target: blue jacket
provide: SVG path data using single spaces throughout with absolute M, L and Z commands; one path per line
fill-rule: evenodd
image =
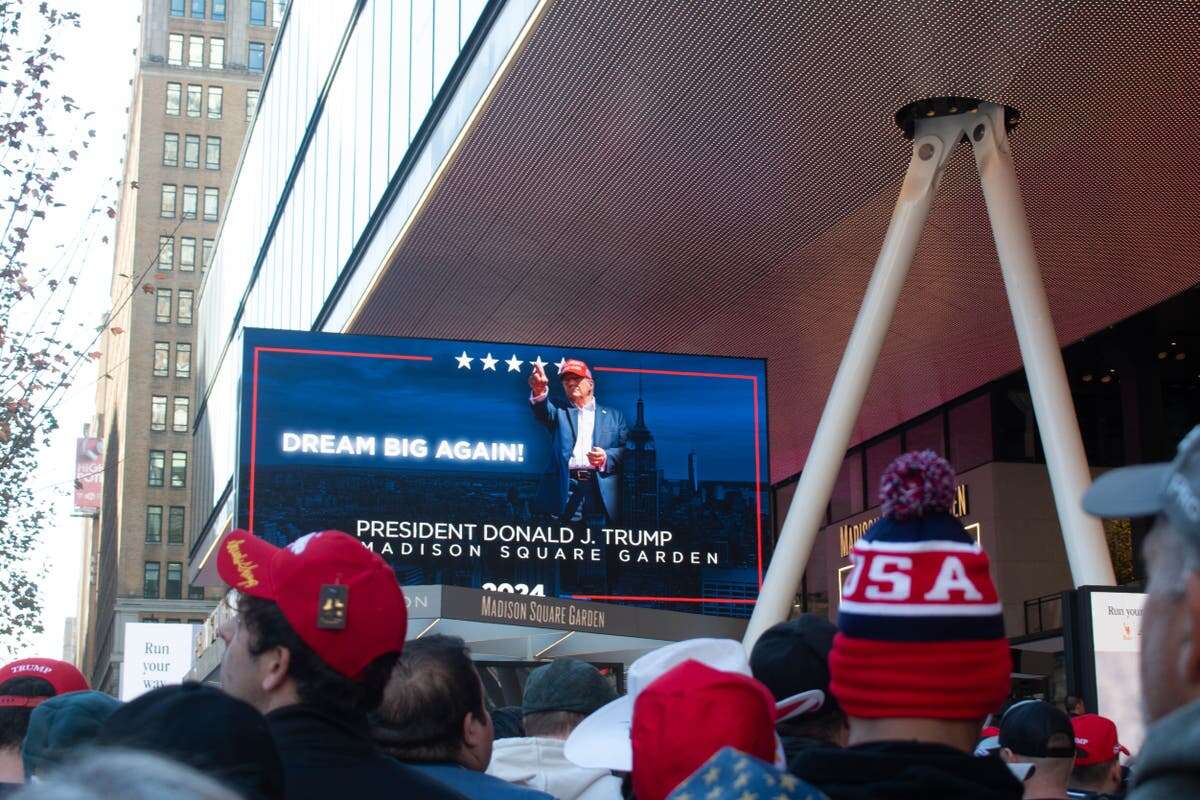
M 552 796 L 543 792 L 525 787 L 515 785 L 489 774 L 468 769 L 456 763 L 429 763 L 405 762 L 406 766 L 420 772 L 442 784 L 473 800 L 555 800 Z
M 574 448 L 580 410 L 568 401 L 549 398 L 531 404 L 534 417 L 552 433 L 551 458 L 539 487 L 538 502 L 539 510 L 559 515 L 565 508 L 569 495 L 569 462 Z M 620 467 L 624 455 L 628 429 L 624 415 L 619 410 L 596 404 L 592 445 L 606 450 L 607 460 L 603 470 L 598 472 L 599 489 L 610 522 L 616 522 L 620 514 Z

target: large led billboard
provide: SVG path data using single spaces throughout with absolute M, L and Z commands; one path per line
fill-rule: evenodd
M 763 578 L 769 541 L 765 364 L 763 360 L 498 343 L 378 337 L 249 329 L 245 331 L 239 443 L 238 524 L 277 544 L 288 544 L 311 530 L 346 530 L 389 561 L 403 584 L 447 584 L 571 598 L 631 602 L 711 613 L 747 615 Z

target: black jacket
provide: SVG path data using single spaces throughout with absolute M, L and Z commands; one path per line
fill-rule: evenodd
M 1022 784 L 998 757 L 975 757 L 947 746 L 914 742 L 878 742 L 845 748 L 810 749 L 800 753 L 789 765 L 790 771 L 821 790 L 833 800 L 926 800 L 970 798 L 974 800 L 1021 800 L 1023 792 Z
M 836 744 L 820 739 L 805 736 L 781 735 L 780 739 L 783 747 L 785 758 L 790 770 L 793 763 L 802 753 L 814 749 L 837 748 Z
M 383 754 L 369 739 L 366 715 L 335 717 L 306 705 L 295 705 L 269 712 L 266 718 L 284 766 L 287 800 L 329 800 L 337 798 L 404 800 L 408 798 L 439 800 L 466 800 L 461 794 Z

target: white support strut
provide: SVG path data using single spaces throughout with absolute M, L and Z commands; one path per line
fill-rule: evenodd
M 1074 584 L 1113 585 L 1115 579 L 1100 522 L 1085 515 L 1079 503 L 1090 479 L 1076 417 L 1024 213 L 1007 138 L 1004 106 L 977 102 L 977 107 L 958 113 L 917 119 L 913 127 L 913 154 L 883 245 L 820 419 L 743 641 L 748 651 L 766 628 L 788 617 L 883 344 L 945 164 L 958 141 L 967 138 L 973 146 L 1046 457 Z

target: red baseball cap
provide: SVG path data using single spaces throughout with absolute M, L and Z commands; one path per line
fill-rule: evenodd
M 662 800 L 718 751 L 727 746 L 770 763 L 776 760 L 776 701 L 765 685 L 746 675 L 714 669 L 698 661 L 687 660 L 663 674 L 640 692 L 634 704 L 630 734 L 632 747 L 632 776 L 634 793 L 639 800 Z
M 593 376 L 588 366 L 584 361 L 577 359 L 565 359 L 562 366 L 559 371 L 559 376 L 560 380 L 568 374 L 575 375 L 582 378 L 593 379 Z
M 331 530 L 308 534 L 282 549 L 244 530 L 234 530 L 225 537 L 219 549 L 217 564 L 219 576 L 236 591 L 275 602 L 299 637 L 339 674 L 354 678 L 379 655 L 401 653 L 407 630 L 406 599 L 388 562 L 345 533 Z
M 11 662 L 0 669 L 0 683 L 16 678 L 34 677 L 44 680 L 54 688 L 56 696 L 76 691 L 87 691 L 90 687 L 84 675 L 71 663 L 59 660 L 40 658 L 28 658 Z M 33 697 L 14 695 L 0 695 L 0 707 L 35 707 L 50 697 Z
M 1110 761 L 1120 753 L 1129 755 L 1130 751 L 1119 743 L 1117 728 L 1112 720 L 1097 714 L 1085 714 L 1073 718 L 1072 723 L 1077 751 L 1075 766 L 1089 766 Z

